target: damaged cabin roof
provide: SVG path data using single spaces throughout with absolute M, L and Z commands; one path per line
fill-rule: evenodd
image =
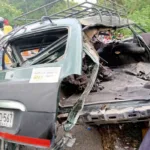
M 123 27 L 128 25 L 135 24 L 134 22 L 126 18 L 121 18 L 116 16 L 112 16 L 112 17 L 104 15 L 100 17 L 100 16 L 97 15 L 97 16 L 88 17 L 79 19 L 79 20 L 82 25 L 89 26 L 96 26 L 111 27 Z

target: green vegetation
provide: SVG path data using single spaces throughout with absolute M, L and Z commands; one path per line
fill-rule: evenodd
M 139 10 L 135 10 L 134 13 L 130 14 L 129 13 L 129 18 L 133 20 L 138 24 L 142 26 L 146 31 L 150 31 L 150 5 L 146 5 L 148 6 L 145 6 Z
M 7 0 L 0 0 L 0 16 L 7 19 L 12 23 L 13 23 L 13 18 L 21 14 L 22 13 L 21 10 L 18 9 L 14 6 L 10 4 L 9 3 Z
M 8 0 L 10 4 L 14 6 L 19 9 L 24 13 L 28 12 L 40 7 L 41 6 L 45 5 L 49 3 L 54 2 L 54 0 Z M 67 4 L 67 0 L 61 0 L 61 1 L 50 6 L 48 6 L 46 7 L 47 15 L 50 15 L 63 10 L 67 9 L 68 5 Z M 45 11 L 42 7 L 41 9 L 32 13 L 28 15 L 27 14 L 27 19 L 38 19 L 42 17 L 43 16 L 45 16 Z M 77 3 L 76 4 L 73 0 L 69 0 L 69 5 L 72 6 L 76 5 Z M 26 22 L 22 22 L 20 23 L 24 23 Z
M 145 29 L 145 30 L 150 32 L 150 0 L 116 0 L 117 4 L 123 5 L 128 11 L 128 18 L 134 21 Z M 100 4 L 104 4 L 104 0 L 98 0 L 99 5 Z
M 54 2 L 54 0 L 8 0 L 9 2 L 10 3 L 16 7 L 16 8 L 21 9 L 23 13 L 25 13 L 29 11 L 31 11 L 41 6 L 45 5 L 49 3 Z M 63 9 L 67 7 L 66 0 L 60 0 L 62 1 L 56 4 L 58 5 L 54 5 L 57 11 L 59 9 L 60 12 L 62 9 L 63 7 Z M 74 2 L 69 1 L 72 3 Z M 47 9 L 49 9 L 48 7 Z

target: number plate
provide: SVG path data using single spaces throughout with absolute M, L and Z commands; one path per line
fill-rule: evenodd
M 4 111 L 0 110 L 0 126 L 7 127 L 12 127 L 13 125 L 14 116 L 14 112 L 10 111 Z

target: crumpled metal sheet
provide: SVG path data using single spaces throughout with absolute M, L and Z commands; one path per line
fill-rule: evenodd
M 90 73 L 87 73 L 89 68 L 87 65 L 88 64 L 84 64 L 82 68 L 83 72 L 84 72 L 83 75 L 72 75 L 67 77 L 63 82 L 64 85 L 69 86 L 70 84 L 70 86 L 74 85 L 73 91 L 74 90 L 76 92 L 82 92 L 86 87 L 89 79 L 88 79 L 90 75 Z M 104 88 L 101 84 L 101 81 L 106 81 L 111 80 L 113 76 L 113 72 L 107 67 L 105 67 L 101 65 L 99 67 L 99 71 L 97 77 L 97 78 L 92 88 L 91 92 L 97 92 L 98 90 L 102 90 Z
M 133 63 L 131 68 L 127 70 L 125 68 L 124 72 L 126 72 L 128 74 L 136 76 L 141 79 L 148 81 L 150 81 L 150 76 L 149 63 L 140 62 L 135 65 L 135 63 L 134 65 Z
M 111 16 L 107 16 L 103 15 L 102 17 L 102 21 L 101 21 L 99 16 L 86 17 L 86 18 L 79 19 L 80 23 L 86 26 L 97 26 L 95 25 L 110 27 L 116 27 L 125 26 L 129 24 L 134 24 L 134 22 L 128 19 L 120 18 L 119 20 L 119 17 L 114 16 L 113 15 L 111 20 L 110 17 Z

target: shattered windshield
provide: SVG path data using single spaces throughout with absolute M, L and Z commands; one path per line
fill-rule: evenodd
M 38 33 L 34 33 L 30 35 L 23 37 L 20 38 L 11 43 L 11 44 L 13 48 L 13 53 L 10 55 L 14 56 L 15 59 L 19 59 L 18 62 L 20 62 L 20 66 L 28 65 L 32 65 L 48 63 L 56 62 L 62 59 L 65 52 L 68 34 L 68 30 L 63 28 L 64 29 L 54 29 L 49 31 L 45 31 Z
M 53 43 L 46 47 L 41 49 L 38 53 L 37 51 L 37 55 L 35 52 L 35 56 L 33 56 L 29 58 L 27 58 L 27 60 L 23 63 L 29 63 L 29 61 L 31 65 L 40 64 L 46 63 L 50 63 L 55 62 L 61 59 L 62 58 L 65 51 L 66 44 L 67 40 L 67 35 L 64 36 L 57 40 Z

